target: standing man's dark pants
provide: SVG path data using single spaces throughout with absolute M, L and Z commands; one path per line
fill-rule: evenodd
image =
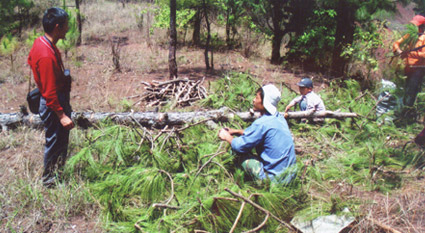
M 61 167 L 64 163 L 66 158 L 69 139 L 69 132 L 71 131 L 65 129 L 60 122 L 59 118 L 57 117 L 56 113 L 46 106 L 46 100 L 42 97 L 41 97 L 39 110 L 39 114 L 44 124 L 45 134 L 46 140 L 45 144 L 44 159 L 44 163 L 43 182 L 47 182 L 55 177 L 55 170 L 56 166 Z M 71 117 L 72 110 L 69 101 L 69 94 L 58 93 L 58 97 L 60 104 L 64 110 L 64 112 L 67 116 Z
M 411 69 L 407 74 L 407 78 L 405 88 L 405 93 L 403 101 L 405 106 L 411 107 L 414 105 L 417 95 L 421 90 L 422 82 L 425 75 L 425 68 L 411 68 Z

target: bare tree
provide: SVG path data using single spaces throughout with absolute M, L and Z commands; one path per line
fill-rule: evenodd
M 82 0 L 75 0 L 76 10 L 77 10 L 76 15 L 77 13 L 76 17 L 77 23 L 79 34 L 76 44 L 76 46 L 80 46 L 82 41 L 81 39 L 82 35 L 82 24 L 81 20 L 80 5 L 80 1 Z
M 113 62 L 114 66 L 116 72 L 121 72 L 120 55 L 122 45 L 127 45 L 128 37 L 122 37 L 114 36 L 109 40 L 111 41 L 112 57 Z
M 201 13 L 201 8 L 197 6 L 196 11 L 194 18 L 193 31 L 192 42 L 194 46 L 199 46 L 200 44 L 200 32 L 202 16 Z
M 208 57 L 208 53 L 210 45 L 211 36 L 210 29 L 210 23 L 208 17 L 208 8 L 206 2 L 206 0 L 203 0 L 203 4 L 204 16 L 206 21 L 207 33 L 207 38 L 204 52 L 206 68 L 208 70 L 213 68 L 210 65 L 209 59 Z
M 169 69 L 170 75 L 169 79 L 172 79 L 177 78 L 177 71 L 176 54 L 177 40 L 176 19 L 176 0 L 170 0 L 170 36 L 169 57 Z

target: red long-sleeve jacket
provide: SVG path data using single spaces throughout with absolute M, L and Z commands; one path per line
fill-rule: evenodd
M 67 79 L 64 75 L 60 65 L 62 61 L 61 60 L 61 55 L 59 51 L 56 46 L 51 44 L 43 35 L 35 40 L 32 48 L 29 54 L 28 61 L 33 73 L 35 81 L 39 89 L 41 94 L 46 100 L 46 105 L 55 112 L 64 110 L 63 109 L 59 102 L 57 92 L 69 91 L 69 85 L 67 85 Z

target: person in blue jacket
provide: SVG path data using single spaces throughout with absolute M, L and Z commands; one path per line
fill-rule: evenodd
M 219 130 L 218 136 L 221 140 L 226 141 L 231 144 L 232 151 L 236 152 L 237 156 L 241 156 L 241 164 L 245 171 L 255 179 L 261 179 L 259 180 L 269 179 L 273 182 L 282 183 L 289 183 L 295 175 L 294 169 L 296 161 L 295 149 L 292 136 L 285 118 L 277 111 L 277 105 L 281 98 L 281 93 L 274 85 L 270 84 L 264 86 L 257 90 L 256 95 L 253 101 L 253 110 L 261 113 L 261 117 L 255 120 L 246 130 L 225 128 Z M 258 155 L 254 156 L 251 152 L 254 147 Z M 233 135 L 241 135 L 238 137 L 233 137 Z

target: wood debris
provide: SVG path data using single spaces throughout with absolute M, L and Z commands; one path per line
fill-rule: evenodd
M 185 106 L 192 105 L 195 101 L 206 98 L 208 96 L 205 87 L 201 84 L 203 84 L 205 77 L 200 80 L 191 80 L 187 78 L 183 78 L 181 79 L 176 79 L 160 82 L 155 80 L 151 83 L 145 82 L 141 82 L 146 86 L 145 88 L 146 92 L 142 96 L 140 101 L 144 101 L 148 103 L 147 106 L 149 107 L 163 105 L 170 101 L 174 102 L 173 103 L 172 107 L 181 106 Z

